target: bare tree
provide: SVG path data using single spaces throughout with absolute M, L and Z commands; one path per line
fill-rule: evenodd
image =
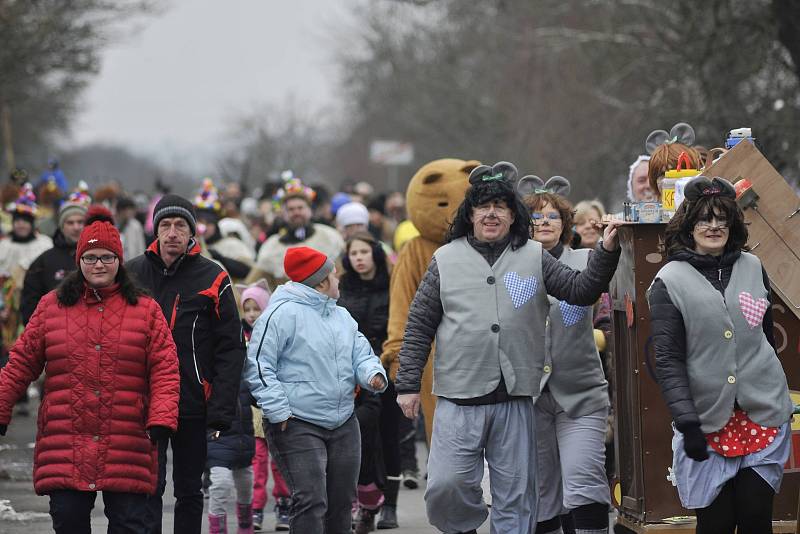
M 4 165 L 9 169 L 15 165 L 15 145 L 28 147 L 41 143 L 48 135 L 65 127 L 74 110 L 76 99 L 90 77 L 99 70 L 99 51 L 110 40 L 110 33 L 120 20 L 152 11 L 156 6 L 156 0 L 74 0 L 67 2 L 56 0 L 0 0 L 0 83 L 0 136 L 2 140 Z
M 322 163 L 326 157 L 328 142 L 325 135 L 325 122 L 319 118 L 324 114 L 318 110 L 311 110 L 290 99 L 282 105 L 263 106 L 251 112 L 244 113 L 232 118 L 224 142 L 225 146 L 217 163 L 219 174 L 227 180 L 237 181 L 246 186 L 252 187 L 279 178 L 281 171 L 290 169 L 307 182 L 327 182 L 327 176 Z
M 647 133 L 685 119 L 696 127 L 700 143 L 719 147 L 728 128 L 752 126 L 771 161 L 791 177 L 797 174 L 799 132 L 796 128 L 800 106 L 797 77 L 787 45 L 778 39 L 778 25 L 769 0 L 710 0 L 706 2 L 642 0 L 561 2 L 554 0 L 491 0 L 469 3 L 452 0 L 418 3 L 397 0 L 371 3 L 356 14 L 356 21 L 338 55 L 343 93 L 349 104 L 349 134 L 337 145 L 341 160 L 364 175 L 371 172 L 364 147 L 373 138 L 390 136 L 415 143 L 418 165 L 432 158 L 454 156 L 494 161 L 505 158 L 516 162 L 523 171 L 542 175 L 563 174 L 572 180 L 575 199 L 596 196 L 611 204 L 621 199 L 628 164 L 642 151 Z

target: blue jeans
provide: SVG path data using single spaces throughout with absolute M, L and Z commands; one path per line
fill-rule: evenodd
M 72 490 L 58 490 L 50 493 L 50 514 L 52 518 L 54 531 L 58 534 L 86 534 L 91 533 L 91 511 L 94 506 L 97 492 Z M 146 506 L 147 495 L 143 494 L 103 491 L 104 512 L 109 522 L 108 534 L 136 534 L 144 532 L 146 528 L 144 513 Z
M 280 431 L 280 424 L 265 424 L 266 432 L 270 450 L 281 471 L 292 494 L 292 505 L 290 517 L 290 534 L 351 534 L 351 504 L 355 500 L 361 454 L 360 447 L 361 439 L 358 423 L 354 414 L 341 427 L 331 430 L 294 418 L 290 419 L 285 430 Z

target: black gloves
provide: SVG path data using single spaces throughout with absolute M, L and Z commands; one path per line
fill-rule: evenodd
M 172 432 L 169 428 L 161 426 L 152 426 L 148 431 L 151 442 L 155 443 L 162 440 L 169 438 L 172 434 Z
M 0 424 L 0 436 L 5 436 L 6 434 L 7 429 L 7 425 L 3 424 Z
M 699 423 L 689 423 L 677 428 L 683 434 L 684 444 L 683 444 L 686 455 L 693 460 L 700 462 L 709 459 L 707 448 L 708 447 L 706 438 L 700 427 Z

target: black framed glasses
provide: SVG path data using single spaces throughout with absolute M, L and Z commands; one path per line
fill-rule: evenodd
M 695 229 L 702 232 L 715 231 L 721 231 L 726 230 L 730 227 L 726 220 L 720 220 L 714 219 L 716 225 L 712 224 L 712 221 L 703 221 L 695 223 Z
M 88 265 L 92 265 L 96 264 L 98 260 L 103 264 L 108 265 L 113 264 L 117 260 L 117 256 L 113 254 L 109 254 L 98 256 L 89 254 L 91 255 L 82 255 L 81 259 L 84 263 Z

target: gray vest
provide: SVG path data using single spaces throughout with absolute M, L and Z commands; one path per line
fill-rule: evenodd
M 608 406 L 609 402 L 607 384 L 593 334 L 593 308 L 589 306 L 575 306 L 548 296 L 550 307 L 547 328 L 547 352 L 543 368 L 542 389 L 546 383 L 555 400 L 571 418 L 587 415 Z M 565 246 L 559 261 L 573 269 L 583 271 L 586 267 L 591 249 L 574 250 Z
M 790 419 L 793 409 L 784 372 L 775 352 L 767 340 L 762 328 L 762 319 L 767 306 L 767 290 L 764 286 L 761 265 L 759 258 L 743 252 L 733 267 L 731 278 L 723 297 L 700 272 L 686 262 L 673 261 L 664 266 L 657 275 L 664 283 L 673 303 L 681 313 L 686 331 L 687 353 L 686 363 L 690 390 L 704 433 L 710 433 L 720 429 L 730 420 L 736 400 L 753 422 L 763 426 L 778 427 Z
M 538 396 L 544 356 L 544 329 L 547 313 L 546 291 L 542 275 L 542 247 L 532 240 L 515 251 L 509 245 L 492 267 L 463 237 L 438 249 L 434 254 L 440 275 L 440 295 L 444 314 L 436 334 L 436 352 L 434 363 L 434 395 L 457 399 L 478 397 L 494 391 L 503 377 L 510 395 Z

